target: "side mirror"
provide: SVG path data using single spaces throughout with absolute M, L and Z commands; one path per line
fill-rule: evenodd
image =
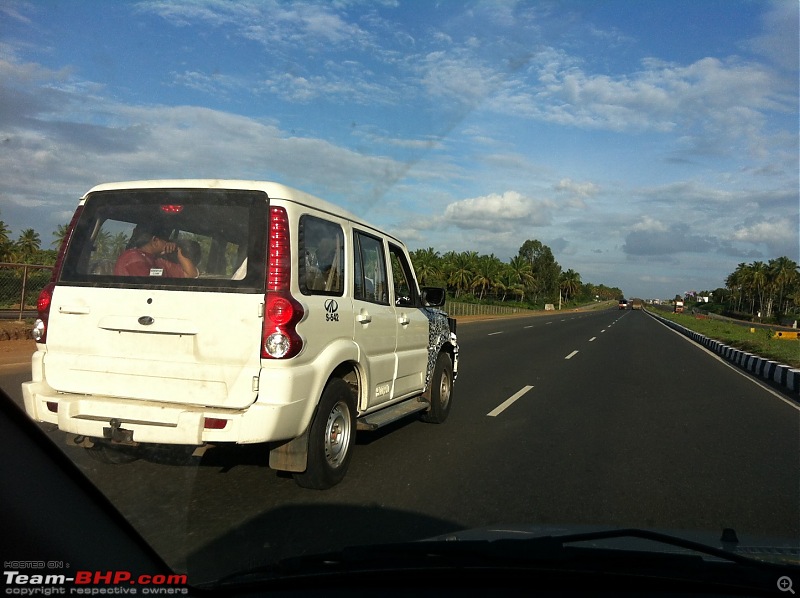
M 432 307 L 440 307 L 445 304 L 446 294 L 446 289 L 441 287 L 421 287 L 423 303 L 424 305 Z

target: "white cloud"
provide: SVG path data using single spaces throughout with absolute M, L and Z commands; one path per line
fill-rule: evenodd
M 765 219 L 751 224 L 738 227 L 731 236 L 732 240 L 759 245 L 763 244 L 768 248 L 770 255 L 775 257 L 784 255 L 796 260 L 798 253 L 798 222 L 795 214 L 795 217 Z
M 303 104 L 307 104 L 316 101 L 323 102 L 351 104 L 352 103 L 371 106 L 382 104 L 391 105 L 399 103 L 402 98 L 401 91 L 366 79 L 362 77 L 362 70 L 352 63 L 346 72 L 335 72 L 344 70 L 336 67 L 328 68 L 324 74 L 302 76 L 291 73 L 275 73 L 265 80 L 261 87 L 271 93 L 288 101 Z
M 528 77 L 512 77 L 499 87 L 499 92 L 490 100 L 490 106 L 498 112 L 535 120 L 586 129 L 604 129 L 617 132 L 684 132 L 684 140 L 689 149 L 705 153 L 730 150 L 732 143 L 743 142 L 752 153 L 762 155 L 766 141 L 766 114 L 775 111 L 789 113 L 795 109 L 796 98 L 785 92 L 779 79 L 762 65 L 730 59 L 707 58 L 682 66 L 651 59 L 643 61 L 641 70 L 633 73 L 613 75 L 588 73 L 562 53 L 553 51 L 534 55 Z
M 600 190 L 599 186 L 590 182 L 578 183 L 568 178 L 563 178 L 555 185 L 555 189 L 560 192 L 565 192 L 577 195 L 583 197 L 589 197 L 597 194 Z
M 348 22 L 337 14 L 333 5 L 325 2 L 316 3 L 310 2 L 285 3 L 272 0 L 244 0 L 236 2 L 228 2 L 224 0 L 146 0 L 138 4 L 138 9 L 142 12 L 157 14 L 174 25 L 179 26 L 191 25 L 200 22 L 217 27 L 231 27 L 239 36 L 270 46 L 277 44 L 301 47 L 308 49 L 327 47 L 331 45 L 350 45 L 364 40 L 367 34 L 355 24 Z
M 654 219 L 647 215 L 643 215 L 637 223 L 630 227 L 630 230 L 635 231 L 664 232 L 668 230 L 668 228 L 664 223 Z
M 446 208 L 444 214 L 444 220 L 448 223 L 462 229 L 481 229 L 502 232 L 526 226 L 542 226 L 550 223 L 552 206 L 550 202 L 532 200 L 515 191 L 506 191 L 501 195 L 496 193 L 484 196 L 460 200 L 449 204 Z
M 494 91 L 500 80 L 498 73 L 488 66 L 477 61 L 472 53 L 461 51 L 453 51 L 449 52 L 437 51 L 415 59 L 413 69 L 421 84 L 432 98 L 442 97 L 449 101 L 468 106 L 473 106 L 480 103 Z
M 771 3 L 771 8 L 763 15 L 763 27 L 764 33 L 744 44 L 754 51 L 767 57 L 782 68 L 796 77 L 798 70 L 798 37 L 797 33 L 798 17 L 798 2 L 791 0 L 776 0 Z

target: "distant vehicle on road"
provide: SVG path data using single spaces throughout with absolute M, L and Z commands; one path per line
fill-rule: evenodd
M 674 302 L 674 311 L 675 313 L 679 313 L 683 312 L 684 308 L 684 302 L 679 300 Z
M 627 309 L 628 305 L 627 300 L 623 299 L 620 299 L 619 302 L 618 309 L 623 310 Z
M 634 310 L 641 310 L 642 308 L 642 300 L 637 298 L 631 300 L 631 309 Z

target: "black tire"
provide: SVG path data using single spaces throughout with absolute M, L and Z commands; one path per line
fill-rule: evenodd
M 356 423 L 355 400 L 348 384 L 339 378 L 329 381 L 323 392 L 309 431 L 307 469 L 303 472 L 294 474 L 295 481 L 301 487 L 320 490 L 330 488 L 343 480 L 350 462 L 355 439 Z
M 91 447 L 87 447 L 86 450 L 90 457 L 99 462 L 117 465 L 130 463 L 139 459 L 136 450 L 130 447 L 117 447 L 102 443 L 96 443 Z
M 449 414 L 452 402 L 453 380 L 453 369 L 452 362 L 449 355 L 444 352 L 439 352 L 432 376 L 430 389 L 426 395 L 429 399 L 431 404 L 430 408 L 422 414 L 421 418 L 424 422 L 441 424 L 446 420 Z

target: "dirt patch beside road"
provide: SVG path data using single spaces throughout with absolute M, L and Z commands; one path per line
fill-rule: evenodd
M 2 320 L 0 323 L 0 341 L 32 339 L 32 324 L 24 321 L 12 320 Z

